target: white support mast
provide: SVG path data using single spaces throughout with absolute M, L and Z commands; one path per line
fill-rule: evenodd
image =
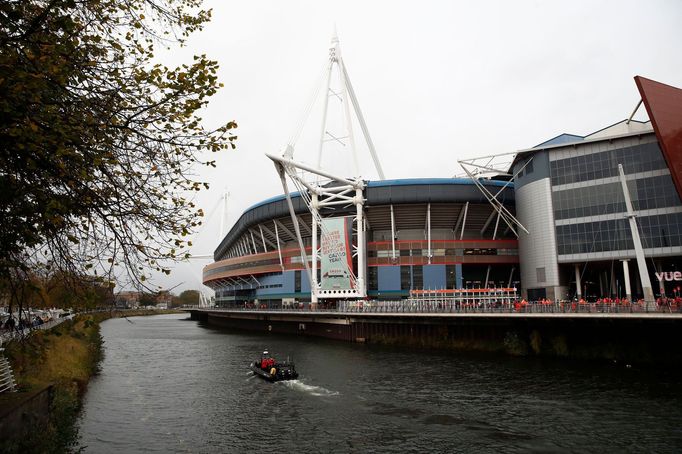
M 361 177 L 353 131 L 353 112 L 359 124 L 379 177 L 382 181 L 385 177 L 342 57 L 338 38 L 335 32 L 332 38 L 329 56 L 322 78 L 322 90 L 316 90 L 316 96 L 322 91 L 323 95 L 322 119 L 315 168 L 294 160 L 295 142 L 312 109 L 313 99 L 305 112 L 303 120 L 298 123 L 298 132 L 293 135 L 281 156 L 266 154 L 274 163 L 282 183 L 303 262 L 311 287 L 311 303 L 316 304 L 319 298 L 362 298 L 367 295 L 366 282 L 366 258 L 364 200 L 365 181 Z M 322 289 L 317 274 L 320 251 L 319 239 L 328 233 L 322 221 L 321 210 L 355 206 L 356 243 L 351 254 L 357 259 L 357 276 L 353 269 L 347 269 L 351 284 L 351 289 L 331 290 Z M 324 147 L 328 142 L 340 145 L 350 152 L 353 165 L 354 178 L 345 178 L 321 169 Z M 312 215 L 311 235 L 312 257 L 308 257 L 288 187 L 286 177 L 293 183 Z M 342 116 L 345 130 L 340 132 L 331 130 L 328 126 L 328 114 L 331 97 L 342 102 Z M 332 88 L 333 74 L 337 74 L 341 88 Z M 345 268 L 352 268 L 348 263 L 344 263 Z
M 465 173 L 488 201 L 499 216 L 496 227 L 500 217 L 505 222 L 510 230 L 518 237 L 517 228 L 528 234 L 530 233 L 503 204 L 497 197 L 508 187 L 522 170 L 531 162 L 532 158 L 527 161 L 514 175 L 507 173 L 507 171 L 512 163 L 506 159 L 511 156 L 512 158 L 518 153 L 504 153 L 506 154 L 493 155 L 458 161 Z M 494 195 L 480 179 L 487 174 L 504 175 L 511 178 L 507 181 Z
M 224 238 L 225 235 L 224 228 L 226 221 L 228 210 L 228 204 L 229 192 L 225 191 L 221 198 L 222 198 L 222 207 L 220 221 L 220 239 Z
M 621 183 L 627 211 L 626 215 L 629 221 L 636 257 L 644 299 L 648 309 L 655 308 L 655 302 L 654 295 L 639 234 L 636 219 L 632 205 L 622 164 L 618 163 L 619 178 Z M 623 265 L 625 278 L 627 286 L 629 287 L 629 281 L 627 261 L 623 261 Z
M 293 221 L 303 263 L 311 285 L 311 303 L 316 304 L 319 297 L 330 298 L 362 298 L 366 296 L 365 249 L 365 228 L 363 208 L 365 200 L 363 194 L 365 183 L 360 179 L 348 179 L 331 174 L 282 157 L 266 154 L 274 163 L 280 177 L 286 197 L 292 221 Z M 358 262 L 357 276 L 351 268 L 347 270 L 354 288 L 340 291 L 332 290 L 322 290 L 317 279 L 317 271 L 318 227 L 323 235 L 327 233 L 320 215 L 320 208 L 353 205 L 357 208 L 355 220 L 357 233 L 357 243 L 355 250 Z M 312 216 L 312 266 L 308 265 L 308 258 L 298 224 L 290 193 L 285 177 L 286 175 L 293 182 L 310 211 Z M 333 184 L 324 185 L 317 183 L 311 183 L 303 179 L 300 175 L 301 171 L 330 180 Z
M 328 142 L 335 142 L 349 148 L 353 162 L 353 169 L 356 177 L 360 176 L 360 172 L 352 124 L 351 105 L 359 124 L 376 170 L 380 180 L 384 180 L 385 176 L 371 138 L 358 101 L 349 78 L 347 69 L 343 60 L 338 37 L 335 32 L 332 38 L 329 53 L 329 57 L 325 71 L 323 91 L 323 102 L 322 119 L 316 167 L 321 168 L 324 144 Z M 329 105 L 329 100 L 332 97 L 339 99 L 343 105 L 343 113 L 345 125 L 345 131 L 338 133 L 329 130 L 327 125 Z M 332 88 L 332 76 L 334 72 L 338 73 L 341 85 L 339 93 Z M 293 152 L 294 144 L 290 143 Z M 311 113 L 309 108 L 307 114 Z

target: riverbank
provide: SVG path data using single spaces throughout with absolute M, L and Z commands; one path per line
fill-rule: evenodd
M 3 440 L 0 452 L 64 453 L 76 446 L 77 436 L 76 424 L 83 396 L 90 378 L 97 373 L 103 350 L 103 343 L 100 334 L 100 322 L 113 317 L 127 317 L 168 313 L 173 311 L 112 311 L 80 315 L 48 331 L 38 331 L 22 341 L 12 341 L 6 345 L 4 353 L 14 369 L 18 392 L 0 395 L 0 430 Z M 12 417 L 30 421 L 29 425 L 19 424 L 20 431 L 13 430 Z

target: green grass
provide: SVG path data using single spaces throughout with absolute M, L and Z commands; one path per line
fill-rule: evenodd
M 82 400 L 90 378 L 97 373 L 103 350 L 103 343 L 100 333 L 100 322 L 111 317 L 133 316 L 159 314 L 160 311 L 142 311 L 108 312 L 80 315 L 48 331 L 37 331 L 22 341 L 13 341 L 6 345 L 4 353 L 12 365 L 18 387 L 20 393 L 37 391 L 53 383 L 54 396 L 51 406 L 48 428 L 36 430 L 27 429 L 30 435 L 13 441 L 3 440 L 0 444 L 0 453 L 42 453 L 46 454 L 72 452 L 77 450 L 78 437 L 77 424 Z

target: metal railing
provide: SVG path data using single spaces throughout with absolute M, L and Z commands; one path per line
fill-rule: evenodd
M 614 314 L 655 312 L 664 313 L 682 313 L 682 307 L 662 306 L 653 310 L 640 303 L 580 303 L 568 301 L 563 301 L 548 303 L 534 302 L 530 303 L 520 302 L 470 301 L 456 301 L 444 299 L 420 300 L 408 300 L 401 301 L 386 301 L 340 302 L 338 310 L 342 312 L 397 313 L 531 313 L 538 314 L 597 313 Z
M 0 331 L 0 345 L 11 340 L 24 338 L 30 335 L 37 330 L 47 330 L 55 327 L 67 320 L 71 319 L 72 316 L 54 319 L 47 322 L 37 325 L 30 326 L 22 329 L 14 328 Z M 0 393 L 16 391 L 16 384 L 11 366 L 9 362 L 2 353 L 5 349 L 0 347 Z
M 14 379 L 13 372 L 8 360 L 3 355 L 4 348 L 0 348 L 0 393 L 11 392 L 16 391 L 16 384 Z
M 468 314 L 472 313 L 489 314 L 616 314 L 637 314 L 652 313 L 682 316 L 682 305 L 674 303 L 648 306 L 642 302 L 627 303 L 605 302 L 577 302 L 573 301 L 543 302 L 472 300 L 467 301 L 442 298 L 432 299 L 409 299 L 393 301 L 373 300 L 349 301 L 340 301 L 326 305 L 322 303 L 313 309 L 307 304 L 270 307 L 266 305 L 260 305 L 248 304 L 223 308 L 217 307 L 209 310 L 300 312 L 359 313 L 407 313 L 422 314 L 426 313 L 443 314 Z
M 38 325 L 34 325 L 23 328 L 13 328 L 0 330 L 0 344 L 1 344 L 14 339 L 20 339 L 29 336 L 34 330 L 47 330 L 57 326 L 67 320 L 71 320 L 72 316 L 54 319 Z

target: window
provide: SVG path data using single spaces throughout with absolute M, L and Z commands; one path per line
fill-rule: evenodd
M 552 185 L 558 185 L 611 177 L 618 175 L 617 165 L 622 163 L 626 174 L 641 172 L 658 169 L 663 169 L 667 167 L 657 143 L 649 143 L 630 147 L 554 161 L 550 163 Z
M 423 266 L 419 265 L 414 265 L 416 266 L 412 266 L 412 288 L 417 289 L 423 289 L 424 285 L 423 284 Z
M 457 265 L 446 265 L 446 286 L 447 288 L 452 289 L 456 288 L 456 283 L 457 285 L 456 278 L 456 269 Z
M 376 267 L 368 267 L 367 272 L 367 284 L 368 290 L 378 290 L 378 268 Z
M 401 290 L 410 290 L 411 288 L 411 273 L 410 266 L 401 266 L 400 268 Z
M 298 270 L 294 272 L 294 291 L 297 292 L 301 292 L 301 272 L 302 271 Z
M 536 268 L 537 280 L 538 283 L 542 283 L 546 282 L 546 276 L 545 267 L 539 267 L 541 268 Z

